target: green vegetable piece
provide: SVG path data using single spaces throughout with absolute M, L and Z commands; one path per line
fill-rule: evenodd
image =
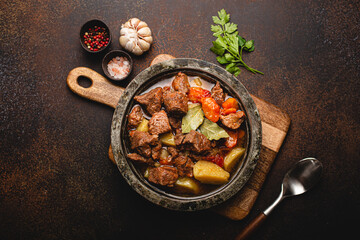
M 245 39 L 238 35 L 238 38 L 239 46 L 242 47 L 245 45 L 246 41 Z
M 212 43 L 213 43 L 213 47 L 211 49 L 215 54 L 219 55 L 223 55 L 226 49 L 226 44 L 223 39 L 224 38 L 218 37 L 215 42 L 214 40 Z
M 231 63 L 226 66 L 226 70 L 235 75 L 236 76 L 238 76 L 239 75 L 241 71 L 239 67 L 236 66 L 236 63 Z
M 225 48 L 221 48 L 215 47 L 215 43 L 214 46 L 210 48 L 211 51 L 218 55 L 223 55 L 225 51 Z
M 234 60 L 234 58 L 230 53 L 226 53 L 224 56 L 227 62 L 230 62 Z
M 254 40 L 250 40 L 246 42 L 244 46 L 244 50 L 245 50 L 249 52 L 255 51 L 254 50 Z
M 220 18 L 216 16 L 212 16 L 213 22 L 216 24 L 223 25 L 223 21 L 219 19 Z
M 223 32 L 222 28 L 220 27 L 222 26 L 216 25 L 211 25 L 211 30 L 213 33 L 214 31 L 213 36 L 217 37 L 221 35 Z
M 228 22 L 229 22 L 230 18 L 230 14 L 227 14 L 225 10 L 224 9 L 220 9 L 222 10 L 218 11 L 218 15 L 221 20 L 221 25 L 223 25 Z
M 237 31 L 237 24 L 231 23 L 226 23 L 225 26 L 225 31 L 228 33 L 232 33 L 236 31 Z
M 200 104 L 189 109 L 187 113 L 182 119 L 182 124 L 181 129 L 182 127 L 182 133 L 188 133 L 192 130 L 195 130 L 203 123 L 204 119 L 204 113 L 202 110 L 202 108 Z
M 229 136 L 227 132 L 222 128 L 220 127 L 215 123 L 207 119 L 205 119 L 203 124 L 200 127 L 200 132 L 204 135 L 210 140 L 218 140 L 221 138 L 228 138 Z
M 221 64 L 225 64 L 228 63 L 228 62 L 225 57 L 226 56 L 218 56 L 216 57 L 217 61 Z

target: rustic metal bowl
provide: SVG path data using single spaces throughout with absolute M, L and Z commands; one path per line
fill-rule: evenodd
M 225 201 L 238 192 L 246 183 L 254 171 L 260 153 L 261 143 L 261 128 L 260 115 L 254 102 L 247 90 L 237 79 L 225 70 L 217 65 L 205 61 L 194 59 L 172 59 L 154 65 L 146 69 L 136 76 L 129 84 L 122 95 L 114 112 L 111 130 L 111 143 L 115 160 L 121 173 L 130 186 L 141 195 L 150 201 L 156 204 L 169 209 L 185 211 L 192 211 L 210 208 Z M 149 183 L 135 167 L 131 161 L 127 160 L 126 155 L 130 152 L 129 145 L 127 138 L 127 117 L 134 103 L 133 98 L 157 82 L 174 75 L 180 71 L 190 75 L 197 75 L 211 82 L 219 81 L 222 87 L 233 96 L 239 99 L 242 110 L 246 113 L 245 127 L 247 128 L 247 148 L 243 162 L 237 166 L 237 168 L 231 176 L 229 182 L 206 194 L 198 196 L 188 197 L 179 196 L 159 188 L 154 185 Z

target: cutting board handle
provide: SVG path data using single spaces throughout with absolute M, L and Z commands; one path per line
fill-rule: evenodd
M 88 99 L 105 104 L 111 107 L 116 108 L 118 102 L 121 96 L 125 89 L 117 86 L 113 84 L 101 75 L 93 70 L 89 68 L 83 67 L 77 67 L 70 71 L 67 78 L 67 84 L 72 91 L 77 94 L 87 99 Z M 175 57 L 171 55 L 167 54 L 159 54 L 151 61 L 150 66 L 166 60 L 174 59 Z M 90 87 L 86 88 L 79 85 L 78 80 L 79 76 L 83 76 L 89 79 L 92 83 Z M 115 164 L 115 160 L 113 154 L 111 145 L 110 145 L 108 153 L 111 161 Z
M 104 77 L 95 71 L 89 68 L 83 67 L 77 67 L 70 71 L 67 78 L 67 83 L 70 89 L 75 93 L 85 98 L 101 103 L 105 104 L 111 107 L 116 108 L 118 102 L 124 90 L 124 88 L 119 87 L 113 84 Z M 77 79 L 81 76 L 88 78 L 92 83 L 90 87 L 87 88 L 80 86 Z

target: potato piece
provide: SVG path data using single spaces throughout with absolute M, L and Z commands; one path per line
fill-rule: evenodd
M 239 147 L 235 147 L 225 156 L 224 161 L 224 169 L 229 172 L 231 172 L 232 171 L 234 167 L 238 162 L 245 152 L 245 148 Z
M 149 167 L 145 170 L 144 175 L 144 177 L 147 178 L 149 177 L 149 171 L 150 167 Z
M 193 80 L 194 82 L 197 86 L 202 86 L 202 82 L 201 82 L 200 78 L 196 78 Z
M 199 183 L 193 179 L 188 177 L 179 177 L 175 183 L 175 187 L 180 191 L 186 193 L 198 194 L 200 190 Z
M 148 124 L 149 121 L 148 120 L 144 118 L 141 123 L 140 123 L 136 129 L 137 131 L 148 132 L 149 129 Z
M 170 154 L 169 153 L 166 149 L 162 148 L 160 154 L 160 160 L 166 160 Z
M 203 161 L 201 160 L 196 163 L 193 168 L 194 177 L 202 183 L 219 185 L 228 182 L 228 180 L 230 176 L 230 174 L 222 168 L 216 164 L 208 161 Z
M 170 146 L 176 146 L 174 138 L 174 135 L 170 132 L 168 133 L 162 134 L 160 137 L 161 142 L 165 145 Z

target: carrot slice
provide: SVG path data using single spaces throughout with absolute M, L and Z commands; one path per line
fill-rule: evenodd
M 216 102 L 214 98 L 210 97 L 206 97 L 201 99 L 202 107 L 205 117 L 211 121 L 216 123 L 219 119 L 220 115 L 220 107 Z
M 234 113 L 238 110 L 235 108 L 224 108 L 226 109 L 221 109 L 221 115 L 227 115 L 231 113 Z
M 237 111 L 239 108 L 239 106 L 237 100 L 234 98 L 228 98 L 222 105 L 222 106 L 224 109 L 235 108 Z

